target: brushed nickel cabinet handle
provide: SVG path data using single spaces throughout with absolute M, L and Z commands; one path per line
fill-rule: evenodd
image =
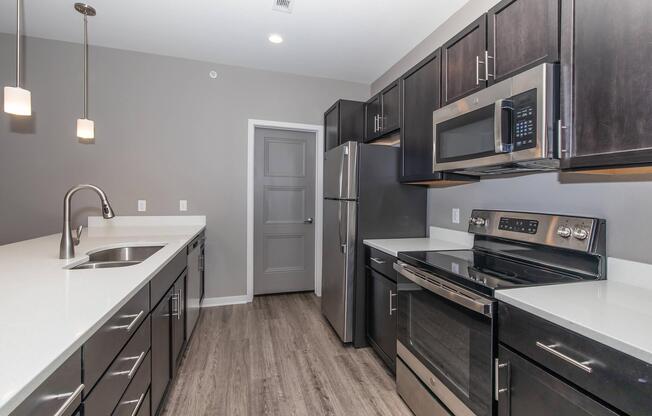
M 389 294 L 389 316 L 392 316 L 393 312 L 394 312 L 398 309 L 393 307 L 393 298 L 398 295 L 395 293 L 390 289 Z
M 378 258 L 372 257 L 370 257 L 370 260 L 380 265 L 387 263 L 383 260 Z
M 509 388 L 500 388 L 500 370 L 504 368 L 508 367 L 508 363 L 500 363 L 498 358 L 496 358 L 495 361 L 495 367 L 494 371 L 495 375 L 495 400 L 498 401 L 499 399 L 500 394 L 508 392 Z
M 63 416 L 69 413 L 69 409 L 72 404 L 79 398 L 85 386 L 82 384 L 73 392 L 72 392 L 68 398 L 57 411 L 53 416 Z
M 129 332 L 133 329 L 136 324 L 144 314 L 145 313 L 142 309 L 135 317 L 130 324 L 125 327 L 126 331 Z
M 581 369 L 590 374 L 593 370 L 590 366 L 589 368 L 590 361 L 585 361 L 581 362 L 574 359 L 554 349 L 560 345 L 558 344 L 545 345 L 537 340 L 536 346 L 551 354 L 576 367 Z
M 132 379 L 145 357 L 146 352 L 144 351 L 137 357 L 131 357 L 133 358 L 131 359 L 136 358 L 136 361 L 134 365 L 131 369 L 127 374 L 128 379 Z
M 145 393 L 142 393 L 139 398 L 133 411 L 131 414 L 131 416 L 136 416 L 141 407 L 145 397 Z

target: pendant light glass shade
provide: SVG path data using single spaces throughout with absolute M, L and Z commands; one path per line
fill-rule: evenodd
M 4 89 L 4 110 L 6 113 L 20 116 L 31 116 L 31 95 L 30 91 L 21 88 L 20 80 L 21 74 L 21 70 L 20 66 L 21 60 L 21 46 L 20 42 L 21 38 L 21 0 L 17 0 L 16 3 L 17 8 L 16 15 L 17 19 L 16 22 L 16 87 L 12 87 L 6 86 Z
M 15 115 L 22 116 L 31 116 L 31 95 L 30 91 L 17 87 L 4 87 L 4 112 Z
M 77 137 L 86 141 L 91 140 L 95 138 L 94 129 L 94 121 L 86 119 L 77 119 Z

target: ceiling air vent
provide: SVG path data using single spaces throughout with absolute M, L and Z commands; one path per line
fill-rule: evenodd
M 278 11 L 287 13 L 291 13 L 294 4 L 294 0 L 273 0 L 273 5 L 272 9 L 275 11 Z

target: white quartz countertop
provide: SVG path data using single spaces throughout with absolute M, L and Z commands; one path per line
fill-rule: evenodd
M 80 245 L 76 247 L 76 258 L 69 260 L 58 260 L 60 233 L 0 247 L 0 335 L 0 416 L 8 415 L 18 405 L 121 307 L 197 235 L 205 228 L 205 217 L 192 217 L 203 218 L 203 222 L 181 221 L 176 226 L 173 221 L 163 221 L 159 227 L 150 222 L 146 226 L 128 225 L 90 228 L 84 231 Z M 163 248 L 140 264 L 121 268 L 86 270 L 65 270 L 66 265 L 84 262 L 87 253 L 98 249 L 128 245 L 145 245 L 164 244 Z
M 399 252 L 420 251 L 447 250 L 458 250 L 467 249 L 471 247 L 473 243 L 473 239 L 472 235 L 465 232 L 444 229 L 435 227 L 430 227 L 430 237 L 418 238 L 384 239 L 368 239 L 363 241 L 365 245 L 375 248 L 387 254 L 397 257 Z
M 652 320 L 652 266 L 615 259 L 609 259 L 608 280 L 602 281 L 499 290 L 495 297 L 502 301 L 637 358 L 652 365 L 652 332 L 649 327 Z M 643 282 L 639 273 L 645 273 L 647 268 L 647 282 Z

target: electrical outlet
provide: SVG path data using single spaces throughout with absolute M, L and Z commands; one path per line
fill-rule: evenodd
M 138 200 L 138 211 L 141 212 L 145 212 L 146 210 L 146 200 Z
M 179 203 L 179 211 L 187 211 L 188 209 L 188 205 L 187 200 L 180 200 Z
M 453 208 L 452 211 L 452 223 L 457 224 L 461 223 L 460 222 L 460 209 L 458 208 Z

